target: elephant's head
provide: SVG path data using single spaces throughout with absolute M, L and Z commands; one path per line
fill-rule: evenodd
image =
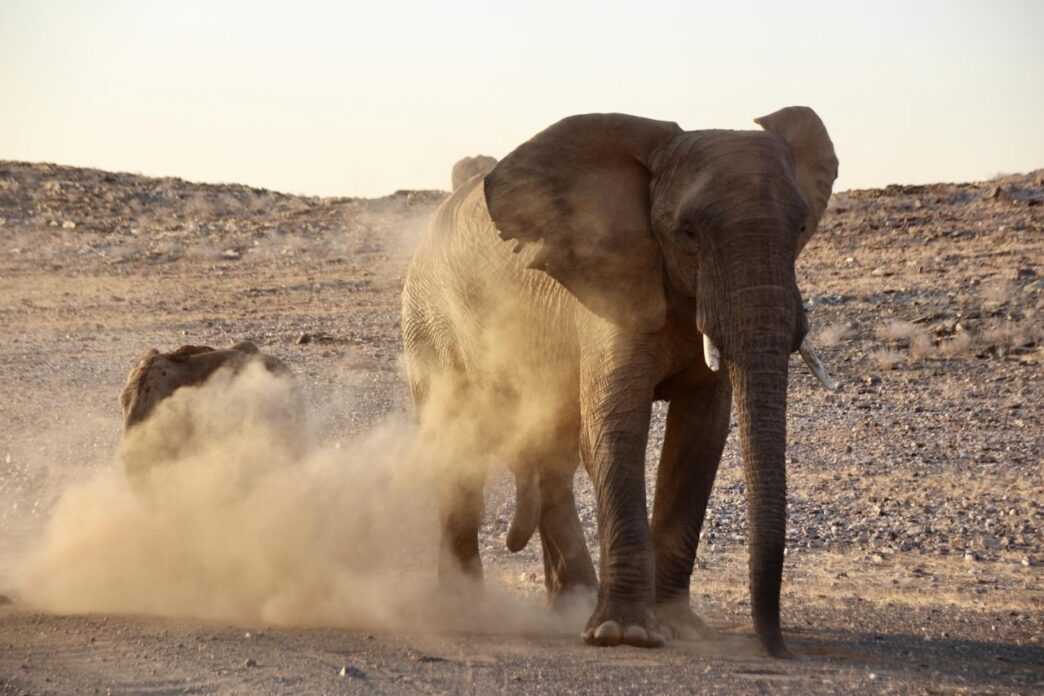
M 484 175 L 490 172 L 498 162 L 494 157 L 483 155 L 465 157 L 456 162 L 452 168 L 451 177 L 452 190 L 456 190 L 463 184 L 475 176 Z
M 752 604 L 756 631 L 771 652 L 783 652 L 779 620 L 779 601 L 786 523 L 785 456 L 788 361 L 790 353 L 803 347 L 807 326 L 795 274 L 795 260 L 815 231 L 829 199 L 838 168 L 832 143 L 820 118 L 808 107 L 789 107 L 755 120 L 764 131 L 683 131 L 677 124 L 618 114 L 592 114 L 567 118 L 542 132 L 503 159 L 485 179 L 486 204 L 503 240 L 518 239 L 517 252 L 525 248 L 530 267 L 546 271 L 572 292 L 590 311 L 637 332 L 660 332 L 670 318 L 672 326 L 689 326 L 696 341 L 702 335 L 705 361 L 712 371 L 724 364 L 736 404 L 747 483 Z

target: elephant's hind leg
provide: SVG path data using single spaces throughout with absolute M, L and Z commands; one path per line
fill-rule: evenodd
M 657 476 L 652 530 L 655 553 L 656 583 L 656 613 L 660 622 L 679 638 L 707 637 L 711 633 L 691 609 L 689 588 L 703 521 L 729 427 L 731 392 L 727 379 L 722 378 L 711 384 L 694 389 L 689 388 L 671 401 L 668 413 L 666 435 Z
M 438 574 L 441 585 L 451 586 L 463 578 L 481 581 L 482 569 L 478 545 L 478 534 L 483 511 L 483 492 L 486 473 L 485 462 L 481 460 L 480 443 L 472 427 L 475 420 L 470 389 L 463 371 L 453 364 L 452 356 L 440 355 L 427 342 L 415 341 L 408 346 L 408 371 L 411 390 L 420 426 L 419 444 L 424 456 L 433 465 L 436 483 L 440 533 L 438 560 Z
M 597 592 L 597 580 L 577 511 L 573 488 L 573 472 L 556 471 L 550 472 L 542 471 L 540 476 L 541 510 L 539 529 L 543 553 L 546 585 L 549 605 L 556 610 L 564 610 L 571 598 L 580 593 L 587 594 Z
M 466 471 L 447 467 L 440 482 L 438 499 L 441 537 L 438 561 L 439 582 L 450 586 L 462 578 L 477 581 L 482 579 L 482 567 L 479 553 L 478 536 L 483 510 L 483 492 L 485 480 L 485 471 L 476 469 Z

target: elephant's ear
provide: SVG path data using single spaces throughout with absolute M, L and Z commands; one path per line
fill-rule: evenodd
M 666 312 L 661 252 L 650 228 L 649 166 L 654 150 L 682 132 L 677 124 L 620 114 L 592 114 L 569 117 L 541 132 L 500 161 L 483 182 L 487 208 L 503 240 L 518 240 L 521 245 L 537 243 L 528 267 L 545 271 L 567 288 L 593 313 L 638 330 L 656 330 L 664 325 Z
M 823 122 L 811 108 L 803 106 L 791 106 L 753 120 L 767 131 L 779 136 L 788 144 L 794 157 L 799 188 L 809 208 L 809 213 L 804 230 L 798 240 L 798 252 L 802 249 L 814 233 L 827 206 L 838 171 L 838 162 L 831 140 Z

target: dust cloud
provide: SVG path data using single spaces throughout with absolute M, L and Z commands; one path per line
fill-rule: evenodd
M 200 387 L 183 387 L 159 404 L 152 416 L 129 432 L 121 447 L 119 463 L 63 490 L 41 536 L 17 562 L 14 577 L 18 601 L 40 610 L 62 613 L 132 613 L 203 618 L 236 623 L 411 630 L 577 634 L 590 608 L 579 599 L 574 610 L 552 615 L 537 598 L 526 599 L 487 579 L 483 593 L 465 585 L 450 591 L 436 581 L 437 522 L 435 491 L 443 464 L 418 445 L 415 427 L 406 415 L 392 416 L 360 436 L 343 443 L 318 443 L 316 417 L 302 417 L 295 385 L 253 364 L 235 376 L 220 371 Z M 122 463 L 133 463 L 134 477 L 129 480 Z

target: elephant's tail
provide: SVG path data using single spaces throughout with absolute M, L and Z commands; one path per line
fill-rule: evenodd
M 525 548 L 536 529 L 539 523 L 541 512 L 541 499 L 539 483 L 539 477 L 536 471 L 515 473 L 516 487 L 516 503 L 515 512 L 506 539 L 508 549 L 512 552 L 518 552 Z

